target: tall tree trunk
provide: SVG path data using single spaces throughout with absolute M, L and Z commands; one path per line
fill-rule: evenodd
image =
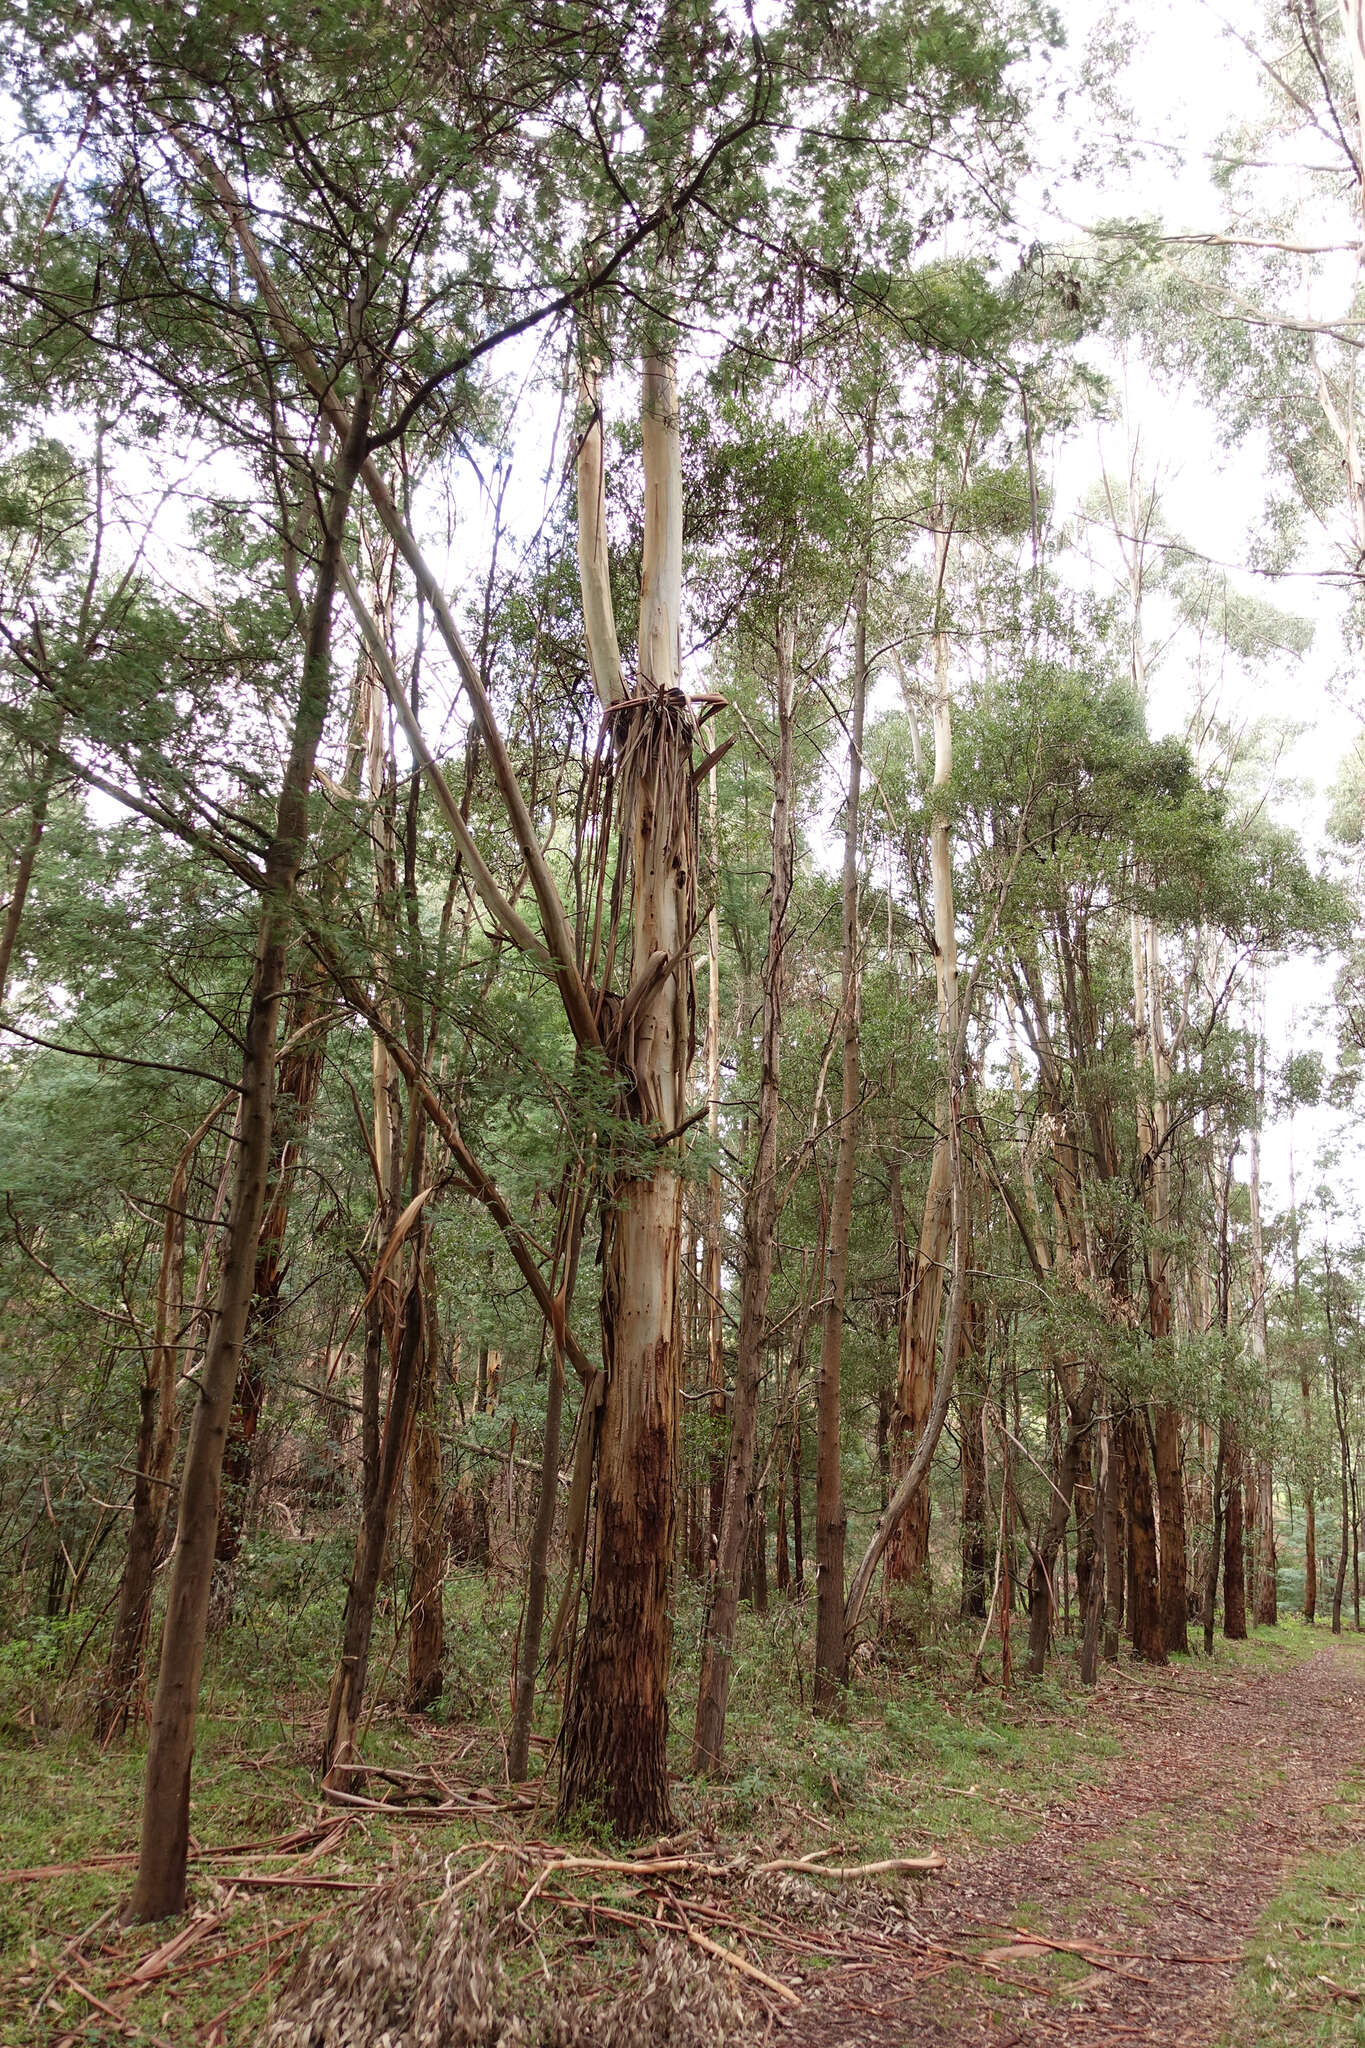
M 28 829 L 16 859 L 11 891 L 0 932 L 0 1005 L 4 1003 L 12 961 L 37 855 L 45 829 L 52 790 L 57 778 L 58 758 L 66 715 L 64 707 L 58 707 L 51 741 L 42 746 L 42 764 L 32 785 Z
M 1122 1444 L 1117 1424 L 1112 1418 L 1107 1425 L 1107 1457 L 1104 1462 L 1104 1500 L 1103 1505 L 1105 1614 L 1103 1648 L 1104 1662 L 1117 1664 L 1120 1652 L 1124 1559 L 1121 1520 L 1121 1491 Z
M 1070 1514 L 1076 1482 L 1088 1452 L 1097 1387 L 1091 1375 L 1077 1390 L 1066 1390 L 1068 1429 L 1056 1479 L 1051 1492 L 1049 1512 L 1033 1551 L 1029 1581 L 1029 1672 L 1040 1677 L 1044 1671 L 1054 1615 L 1055 1602 L 1053 1586 L 1056 1562 Z
M 1118 1423 L 1126 1488 L 1132 1595 L 1130 1620 L 1134 1654 L 1139 1660 L 1155 1664 L 1168 1662 L 1160 1594 L 1157 1547 L 1147 1434 L 1142 1412 L 1131 1407 Z
M 1169 1653 L 1188 1654 L 1189 1574 L 1179 1411 L 1168 1404 L 1157 1405 L 1154 1417 L 1155 1467 L 1160 1528 L 1160 1598 L 1164 1643 Z
M 1264 1083 L 1264 1041 L 1259 1042 L 1259 1072 L 1256 1076 L 1256 1105 L 1250 1140 L 1250 1245 L 1251 1337 L 1253 1359 L 1266 1384 L 1263 1389 L 1267 1423 L 1271 1420 L 1272 1406 L 1268 1372 L 1267 1287 L 1260 1196 L 1260 1120 Z M 1268 1456 L 1260 1459 L 1257 1472 L 1257 1577 L 1252 1616 L 1258 1625 L 1275 1626 L 1277 1619 L 1277 1564 L 1275 1530 L 1273 1473 Z
M 959 1370 L 958 1403 L 962 1493 L 961 1524 L 962 1557 L 960 1619 L 985 1621 L 987 1608 L 986 1467 L 982 1428 L 984 1390 L 980 1383 L 980 1354 L 975 1342 Z
M 622 834 L 621 875 L 630 877 L 633 986 L 620 1007 L 633 1006 L 622 1054 L 629 1076 L 628 1109 L 654 1147 L 651 1166 L 623 1172 L 612 1191 L 602 1246 L 602 1319 L 605 1390 L 598 1432 L 597 1499 L 588 1612 L 566 1702 L 561 1812 L 592 1805 L 624 1838 L 666 1831 L 672 1822 L 666 1756 L 681 1363 L 679 1283 L 683 1187 L 678 1154 L 694 1040 L 694 999 L 689 953 L 695 914 L 697 843 L 692 754 L 695 720 L 679 685 L 682 557 L 682 484 L 675 369 L 670 358 L 645 358 L 642 408 L 645 508 L 637 694 L 618 702 L 613 719 Z
M 1218 1578 L 1223 1546 L 1224 1477 L 1226 1468 L 1229 1430 L 1225 1419 L 1220 1417 L 1212 1492 L 1212 1528 L 1203 1602 L 1203 1632 L 1205 1655 L 1212 1656 Z
M 296 1044 L 280 1062 L 276 1082 L 273 1142 L 267 1199 L 257 1249 L 251 1301 L 225 1446 L 215 1542 L 215 1627 L 231 1615 L 234 1570 L 241 1549 L 254 1464 L 255 1443 L 267 1397 L 286 1273 L 285 1237 L 308 1127 L 324 1064 L 321 1034 Z M 325 994 L 317 970 L 309 969 L 300 974 L 286 1023 L 286 1037 L 320 1021 Z
M 411 1711 L 425 1711 L 440 1697 L 444 1687 L 444 1592 L 447 1548 L 445 1533 L 441 1446 L 438 1428 L 439 1344 L 434 1278 L 430 1268 L 429 1229 L 424 1216 L 421 1228 L 421 1245 L 423 1325 L 421 1355 L 409 1457 L 409 1479 L 412 1537 L 412 1577 L 409 1610 L 409 1663 L 408 1704 Z
M 413 1260 L 400 1315 L 387 1406 L 372 1483 L 368 1487 L 356 1541 L 354 1562 L 343 1615 L 341 1651 L 330 1689 L 322 1761 L 323 1783 L 339 1784 L 360 1766 L 357 1751 L 376 1603 L 395 1501 L 408 1450 L 414 1399 L 422 1368 L 424 1316 L 420 1262 Z
M 95 1710 L 95 1729 L 101 1742 L 125 1730 L 141 1672 L 150 1621 L 154 1575 L 162 1555 L 171 1495 L 170 1478 L 176 1443 L 177 1398 L 183 1337 L 185 1218 L 188 1169 L 201 1142 L 224 1107 L 221 1101 L 191 1136 L 176 1163 L 168 1191 L 155 1308 L 153 1343 L 142 1388 L 132 1508 L 125 1562 L 118 1593 L 114 1626 L 103 1686 Z
M 1106 1527 L 1111 1490 L 1110 1475 L 1110 1432 L 1107 1418 L 1102 1417 L 1094 1434 L 1095 1441 L 1093 1465 L 1091 1558 L 1084 1591 L 1080 1675 L 1083 1685 L 1096 1684 L 1100 1657 L 1105 1595 Z M 1117 1637 L 1115 1633 L 1114 1653 L 1117 1657 Z
M 704 1630 L 692 1756 L 694 1772 L 715 1771 L 721 1760 L 732 1665 L 741 1562 L 754 1513 L 754 1480 L 759 1392 L 778 1211 L 777 1191 L 781 1040 L 788 907 L 793 879 L 794 843 L 791 815 L 795 691 L 793 631 L 780 623 L 776 648 L 776 701 L 778 740 L 772 821 L 768 943 L 762 973 L 762 1013 L 756 1157 L 744 1204 L 740 1319 L 731 1430 L 715 1569 Z M 785 1561 L 785 1530 L 779 1558 Z
M 706 1557 L 713 1571 L 717 1570 L 723 1523 L 728 1461 L 722 1445 L 726 1411 L 723 1304 L 723 1185 L 719 1155 L 720 1066 L 719 909 L 713 900 L 707 918 L 708 993 L 706 1051 L 707 1085 L 707 1131 L 712 1155 L 708 1171 L 702 1273 L 705 1300 L 707 1376 L 713 1432 L 709 1465 L 709 1540 Z M 719 874 L 718 778 L 715 763 L 709 773 L 708 802 L 712 859 Z M 736 1407 L 740 1397 L 737 1383 Z
M 1244 1510 L 1242 1476 L 1242 1450 L 1239 1440 L 1229 1424 L 1225 1452 L 1226 1504 L 1224 1524 L 1224 1606 L 1223 1635 L 1230 1640 L 1245 1640 L 1247 1636 L 1244 1543 Z
M 1341 1633 L 1345 1579 L 1350 1546 L 1351 1515 L 1350 1510 L 1350 1456 L 1330 1296 L 1333 1275 L 1329 1261 L 1327 1268 L 1327 1284 L 1324 1294 L 1327 1317 L 1329 1347 L 1328 1366 L 1334 1413 L 1338 1437 L 1340 1477 L 1340 1526 L 1337 1567 L 1333 1592 L 1331 1631 L 1334 1636 Z
M 901 1246 L 898 1324 L 898 1369 L 891 1441 L 892 1485 L 903 1477 L 921 1439 L 933 1404 L 944 1274 L 952 1215 L 951 1152 L 948 1126 L 954 1099 L 954 1077 L 949 1070 L 957 1042 L 958 972 L 950 832 L 944 792 L 952 777 L 953 759 L 949 651 L 945 594 L 950 532 L 945 526 L 935 534 L 934 729 L 933 822 L 929 830 L 940 1059 L 943 1067 L 936 1100 L 936 1136 L 921 1227 L 913 1259 Z M 885 1564 L 886 1589 L 920 1583 L 927 1571 L 930 1515 L 929 1481 L 927 1472 L 888 1545 Z
M 817 1403 L 817 1616 L 813 1701 L 816 1713 L 830 1714 L 841 1706 L 847 1677 L 848 1646 L 844 1623 L 844 1561 L 846 1526 L 841 1467 L 841 1368 L 843 1324 L 856 1159 L 857 1115 L 860 1086 L 860 983 L 858 949 L 858 836 L 866 678 L 867 571 L 860 578 L 857 598 L 842 888 L 841 1006 L 844 1021 L 840 1128 L 830 1212 Z
M 537 1671 L 539 1667 L 550 1572 L 550 1554 L 556 1516 L 565 1378 L 560 1330 L 551 1322 L 552 1345 L 547 1390 L 545 1430 L 537 1501 L 528 1561 L 527 1594 L 519 1647 L 513 1719 L 508 1742 L 508 1782 L 519 1783 L 527 1777 Z M 557 1298 L 562 1319 L 574 1294 L 584 1218 L 583 1194 L 576 1183 L 572 1187 L 558 1251 L 562 1253 L 562 1277 Z M 581 1426 L 589 1426 L 585 1415 Z
M 320 558 L 308 625 L 300 688 L 273 836 L 265 860 L 264 889 L 244 1036 L 240 1137 L 216 1301 L 187 1448 L 143 1791 L 139 1862 L 129 1910 L 134 1921 L 157 1920 L 184 1911 L 189 1831 L 190 1776 L 212 1575 L 224 1446 L 250 1303 L 272 1151 L 275 1055 L 295 888 L 309 835 L 308 791 L 330 699 L 332 623 L 347 515 L 367 431 L 368 407 L 363 397 L 356 405 L 347 441 L 338 454 L 327 502 Z

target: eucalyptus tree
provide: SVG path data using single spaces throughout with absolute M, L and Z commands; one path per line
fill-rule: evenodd
M 597 1477 L 589 1607 L 568 1696 L 564 1802 L 598 1801 L 624 1830 L 663 1826 L 677 1376 L 678 1165 L 692 1037 L 691 947 L 696 855 L 691 752 L 698 725 L 680 676 L 682 483 L 677 431 L 678 331 L 689 320 L 730 321 L 747 341 L 791 327 L 798 306 L 835 324 L 889 298 L 888 244 L 870 253 L 858 235 L 860 180 L 830 174 L 857 156 L 886 191 L 900 174 L 907 110 L 945 163 L 1006 142 L 1016 103 L 1004 73 L 1034 28 L 1027 11 L 1003 26 L 973 8 L 924 22 L 911 10 L 787 20 L 741 35 L 718 8 L 582 15 L 572 9 L 482 11 L 475 26 L 435 8 L 294 20 L 265 5 L 224 20 L 79 15 L 79 32 L 14 11 L 9 40 L 32 129 L 72 158 L 36 263 L 6 277 L 11 302 L 34 332 L 83 331 L 137 380 L 189 448 L 226 454 L 252 476 L 265 508 L 251 572 L 292 612 L 296 635 L 278 699 L 287 759 L 271 758 L 244 824 L 223 781 L 117 785 L 143 817 L 217 857 L 262 900 L 242 1074 L 242 1121 L 215 1310 L 187 1458 L 149 1765 L 137 1912 L 159 1914 L 183 1902 L 190 1755 L 226 1423 L 240 1363 L 274 1147 L 274 1057 L 291 944 L 299 932 L 364 1020 L 508 1242 L 520 1273 L 590 1392 L 579 1432 L 580 1474 Z M 593 1372 L 531 1244 L 415 1056 L 297 892 L 312 828 L 308 785 L 337 738 L 333 701 L 340 600 L 382 674 L 384 639 L 351 563 L 352 504 L 360 493 L 392 547 L 464 697 L 541 929 L 522 918 L 463 816 L 395 678 L 384 687 L 458 850 L 478 911 L 553 988 L 579 1056 L 614 1075 L 617 1094 L 606 1144 L 602 1374 Z M 588 824 L 606 893 L 575 923 L 566 912 L 552 833 L 506 744 L 495 681 L 470 655 L 452 603 L 423 546 L 423 502 L 409 490 L 409 450 L 421 442 L 446 459 L 480 432 L 497 352 L 558 332 L 573 311 L 587 418 L 579 430 L 580 550 L 586 643 L 612 756 L 612 790 Z M 602 541 L 589 493 L 601 415 L 595 388 L 602 353 L 639 364 L 644 483 L 636 674 L 632 677 L 602 593 Z M 971 167 L 936 182 L 926 213 L 941 218 Z M 815 113 L 788 172 L 775 139 Z M 632 979 L 618 995 L 608 985 L 626 955 Z
M 753 393 L 731 400 L 732 436 L 706 451 L 708 511 L 723 553 L 712 562 L 705 592 L 707 608 L 724 607 L 734 666 L 751 672 L 760 693 L 762 742 L 772 790 L 766 946 L 760 966 L 757 1103 L 745 1181 L 739 1254 L 739 1316 L 734 1387 L 714 1571 L 709 1585 L 692 1754 L 694 1770 L 715 1770 L 721 1761 L 741 1578 L 755 1510 L 758 1417 L 773 1265 L 781 1206 L 779 1121 L 782 1099 L 783 1011 L 789 977 L 791 903 L 797 844 L 797 716 L 810 711 L 810 671 L 819 665 L 846 593 L 842 576 L 856 503 L 856 451 L 833 425 L 749 425 Z

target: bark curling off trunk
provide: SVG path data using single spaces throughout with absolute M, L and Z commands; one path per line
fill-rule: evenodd
M 623 1110 L 636 1128 L 633 1156 L 609 1191 L 601 1249 L 603 1357 L 606 1383 L 598 1431 L 596 1503 L 587 1616 L 574 1661 L 564 1720 L 560 1813 L 591 1809 L 625 1838 L 668 1831 L 672 1817 L 667 1775 L 668 1685 L 672 1643 L 671 1587 L 675 1534 L 681 1365 L 682 1183 L 679 1138 L 695 1044 L 695 998 L 690 957 L 696 903 L 697 805 L 691 758 L 697 723 L 679 686 L 682 555 L 682 481 L 675 371 L 671 359 L 651 354 L 644 361 L 642 403 L 645 509 L 637 690 L 610 706 L 622 843 L 618 882 L 629 881 L 632 987 L 616 1009 L 615 1054 L 626 1079 Z

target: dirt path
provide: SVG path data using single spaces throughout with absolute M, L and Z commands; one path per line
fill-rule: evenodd
M 1266 1677 L 1208 1678 L 1196 1668 L 1121 1683 L 1110 1711 L 1124 1751 L 1085 1801 L 1051 1811 L 1035 1838 L 954 1866 L 947 1880 L 926 1888 L 913 1923 L 923 1941 L 922 1952 L 809 1978 L 785 2037 L 793 2048 L 926 2048 L 989 2042 L 992 2048 L 1100 2048 L 1100 2044 L 1147 2043 L 1152 2048 L 1199 2048 L 1218 2039 L 1228 2020 L 1233 1979 L 1257 1919 L 1284 1882 L 1288 1867 L 1322 1836 L 1324 1811 L 1345 1773 L 1365 1755 L 1365 1672 L 1356 1660 L 1329 1650 Z

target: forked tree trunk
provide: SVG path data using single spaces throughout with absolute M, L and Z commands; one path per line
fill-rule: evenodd
M 630 1084 L 624 1107 L 640 1128 L 640 1159 L 612 1187 L 602 1246 L 602 1321 L 605 1388 L 598 1433 L 597 1495 L 587 1615 L 566 1700 L 560 1804 L 564 1814 L 591 1807 L 624 1838 L 666 1831 L 672 1822 L 666 1758 L 679 1409 L 682 1381 L 679 1285 L 683 1195 L 679 1148 L 694 1041 L 694 1000 L 689 951 L 695 916 L 697 841 L 692 756 L 695 720 L 679 685 L 683 488 L 673 360 L 652 354 L 644 362 L 642 415 L 645 499 L 637 693 L 615 701 L 611 712 L 622 840 L 619 873 L 629 881 L 632 982 L 619 1014 L 630 1012 L 619 1051 Z
M 860 981 L 858 965 L 858 836 L 866 678 L 866 572 L 858 585 L 842 886 L 841 1000 L 843 1019 L 841 1118 L 830 1212 L 817 1403 L 817 1615 L 813 1702 L 816 1713 L 830 1714 L 841 1706 L 847 1677 L 848 1643 L 844 1622 L 844 1560 L 846 1527 L 841 1468 L 841 1370 L 843 1323 L 856 1158 L 857 1113 L 860 1084 Z
M 777 756 L 772 821 L 768 944 L 762 972 L 762 1015 L 756 1157 L 744 1204 L 740 1315 L 732 1419 L 715 1568 L 704 1630 L 692 1754 L 693 1771 L 700 1773 L 718 1769 L 722 1756 L 743 1556 L 754 1517 L 754 1483 L 759 1393 L 778 1212 L 777 1183 L 781 1032 L 787 916 L 793 876 L 794 846 L 791 813 L 794 719 L 794 635 L 784 623 L 778 629 L 776 655 Z M 785 1528 L 780 1526 L 779 1589 L 784 1585 Z M 784 1498 L 779 1490 L 779 1525 Z
M 225 1439 L 251 1298 L 272 1151 L 274 1063 L 290 933 L 292 900 L 308 839 L 308 791 L 330 699 L 332 624 L 347 514 L 368 424 L 368 405 L 362 397 L 336 462 L 328 500 L 290 748 L 264 871 L 264 887 L 244 1036 L 239 1144 L 217 1294 L 187 1449 L 143 1790 L 139 1861 L 129 1911 L 134 1921 L 156 1920 L 184 1911 L 189 1834 L 190 1779 L 212 1575 Z
M 169 1514 L 183 1330 L 186 1186 L 189 1167 L 199 1145 L 224 1107 L 221 1101 L 191 1136 L 175 1165 L 168 1193 L 156 1297 L 153 1343 L 142 1388 L 132 1509 L 126 1557 L 118 1593 L 114 1627 L 104 1681 L 95 1712 L 96 1734 L 102 1742 L 126 1729 L 141 1673 L 150 1621 L 154 1577 L 162 1555 Z

